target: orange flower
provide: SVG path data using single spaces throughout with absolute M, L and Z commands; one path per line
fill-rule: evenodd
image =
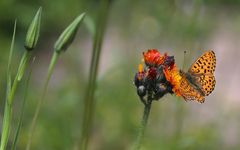
M 150 49 L 146 52 L 143 52 L 143 54 L 144 60 L 147 65 L 154 66 L 158 66 L 164 63 L 165 57 L 167 56 L 166 52 L 163 56 L 160 55 L 160 51 L 159 53 L 156 49 Z
M 144 104 L 146 103 L 144 99 L 144 98 L 148 93 L 148 97 L 153 100 L 157 100 L 164 96 L 165 94 L 169 93 L 173 93 L 172 87 L 174 87 L 170 84 L 174 84 L 175 89 L 177 89 L 177 81 L 175 81 L 175 77 L 174 73 L 176 73 L 174 70 L 175 65 L 174 56 L 168 56 L 166 52 L 162 55 L 155 49 L 150 49 L 145 52 L 143 52 L 143 60 L 145 63 L 144 67 L 143 64 L 139 64 L 138 68 L 138 72 L 135 74 L 134 79 L 134 83 L 137 89 L 137 93 L 140 98 L 141 96 L 141 99 Z M 167 79 L 167 80 L 172 82 L 173 83 L 166 82 L 165 77 L 166 75 Z M 178 92 L 176 91 L 178 90 L 173 90 L 175 91 Z
M 138 72 L 137 76 L 138 80 L 142 80 L 144 78 L 144 74 L 143 65 L 141 64 L 139 64 L 138 68 Z
M 141 64 L 139 64 L 138 68 L 138 72 L 143 72 L 143 65 Z
M 173 87 L 172 90 L 177 96 L 181 96 L 179 89 L 180 85 L 180 82 L 182 78 L 175 64 L 174 65 L 168 68 L 164 68 L 164 70 L 163 71 L 166 79 L 172 86 Z

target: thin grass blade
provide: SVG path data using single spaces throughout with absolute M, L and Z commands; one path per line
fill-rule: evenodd
M 6 98 L 4 111 L 3 124 L 2 128 L 1 143 L 0 149 L 3 150 L 4 150 L 7 144 L 9 133 L 10 124 L 9 123 L 11 119 L 11 113 L 12 115 L 11 107 L 8 102 L 7 100 L 7 96 L 9 95 L 11 88 L 11 67 L 13 51 L 14 47 L 16 31 L 17 22 L 15 19 L 14 28 L 11 44 L 9 57 L 7 71 L 7 83 Z

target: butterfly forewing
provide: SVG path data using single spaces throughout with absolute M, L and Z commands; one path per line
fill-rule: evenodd
M 194 75 L 201 74 L 213 74 L 215 70 L 216 64 L 216 57 L 214 52 L 212 51 L 208 51 L 206 52 L 193 63 L 188 71 L 190 73 Z

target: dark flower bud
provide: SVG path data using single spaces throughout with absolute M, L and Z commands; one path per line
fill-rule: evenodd
M 148 69 L 147 76 L 148 78 L 152 80 L 156 79 L 157 73 L 157 71 L 155 67 L 151 67 Z
M 170 67 L 174 65 L 175 61 L 174 56 L 166 56 L 164 63 L 165 66 L 170 66 Z
M 137 94 L 141 97 L 145 96 L 146 94 L 146 88 L 142 85 L 138 87 L 137 90 Z

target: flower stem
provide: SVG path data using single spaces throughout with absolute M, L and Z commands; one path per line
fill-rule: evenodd
M 28 142 L 27 145 L 26 150 L 29 150 L 30 149 L 33 136 L 34 131 L 36 124 L 37 119 L 42 105 L 45 98 L 45 96 L 47 92 L 48 86 L 53 70 L 58 58 L 59 54 L 60 53 L 54 52 L 53 57 L 52 55 L 51 61 L 49 66 L 46 80 L 44 84 L 43 92 L 40 99 L 37 104 L 37 107 L 35 111 L 33 119 L 31 125 L 29 134 L 28 138 Z
M 25 85 L 23 102 L 22 103 L 20 114 L 18 122 L 18 124 L 14 137 L 12 147 L 11 149 L 14 150 L 16 149 L 18 139 L 22 124 L 23 117 L 25 108 L 25 105 L 28 93 L 29 86 L 29 82 L 31 77 L 33 66 L 34 60 L 35 62 L 35 56 L 32 61 L 32 62 L 29 73 L 28 74 L 28 75 Z
M 141 123 L 141 127 L 139 129 L 137 140 L 136 144 L 134 149 L 137 150 L 138 150 L 142 147 L 141 146 L 144 136 L 145 131 L 149 116 L 151 108 L 152 101 L 149 96 L 148 99 L 146 103 L 144 103 L 145 107 L 144 106 L 144 111 Z

